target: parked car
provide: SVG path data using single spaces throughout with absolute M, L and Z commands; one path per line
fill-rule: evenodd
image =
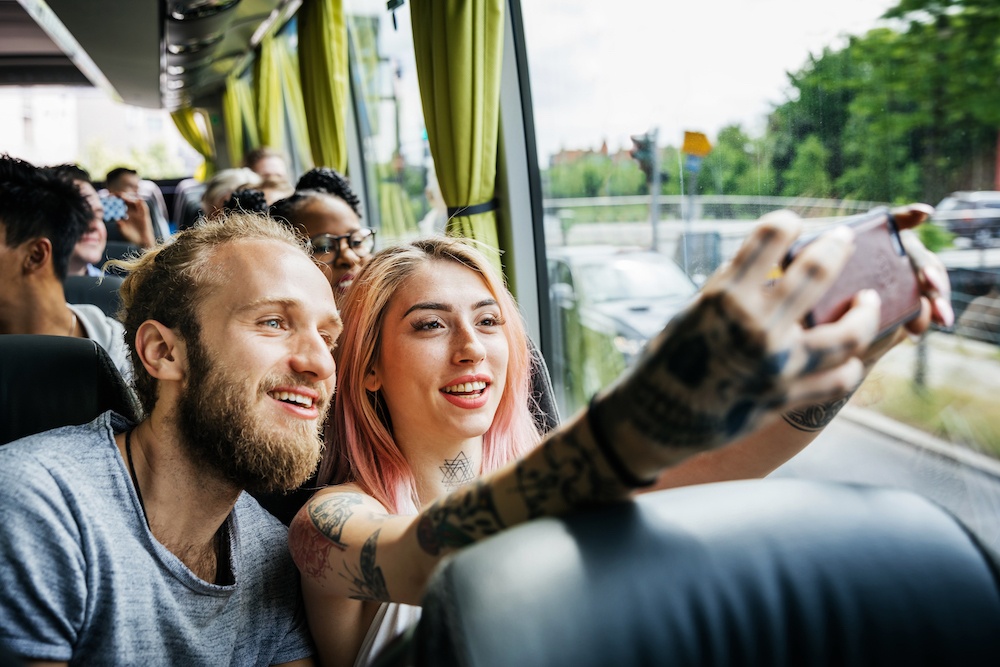
M 553 373 L 562 373 L 567 395 L 561 398 L 563 412 L 569 414 L 582 405 L 588 396 L 610 382 L 636 359 L 649 339 L 660 331 L 669 319 L 689 302 L 697 290 L 696 285 L 669 255 L 647 250 L 622 249 L 604 245 L 548 248 L 548 270 L 554 315 L 556 345 L 561 346 L 561 354 L 553 355 L 562 366 L 552 369 Z
M 1000 236 L 1000 191 L 964 191 L 951 193 L 937 205 L 933 220 L 959 237 L 970 239 L 975 247 L 986 247 L 992 245 L 993 238 Z

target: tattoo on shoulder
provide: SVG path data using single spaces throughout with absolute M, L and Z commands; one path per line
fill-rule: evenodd
M 335 494 L 322 499 L 317 502 L 310 503 L 309 510 L 309 515 L 316 528 L 334 544 L 339 550 L 344 550 L 349 546 L 342 541 L 342 533 L 347 520 L 354 515 L 355 507 L 364 502 L 359 494 Z
M 347 574 L 340 575 L 350 583 L 352 598 L 360 600 L 387 601 L 389 597 L 382 569 L 376 564 L 376 549 L 378 537 L 381 529 L 377 529 L 365 542 L 361 550 L 359 566 L 354 570 L 345 561 L 344 565 Z
M 826 427 L 851 398 L 850 394 L 845 397 L 824 403 L 815 404 L 799 409 L 788 411 L 782 415 L 785 421 L 796 429 L 809 432 L 818 431 Z
M 460 452 L 454 459 L 445 459 L 444 464 L 438 468 L 442 471 L 442 484 L 450 490 L 453 490 L 465 485 L 474 480 L 475 476 L 472 469 L 472 461 L 466 456 L 465 452 Z
M 417 531 L 418 542 L 424 551 L 435 556 L 447 549 L 463 547 L 480 539 L 498 532 L 506 527 L 495 506 L 490 487 L 482 482 L 478 481 L 464 489 L 461 493 L 452 494 L 436 501 L 426 510 L 418 522 Z

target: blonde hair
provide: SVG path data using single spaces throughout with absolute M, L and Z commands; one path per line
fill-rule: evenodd
M 155 320 L 172 329 L 176 329 L 185 340 L 197 340 L 200 331 L 196 310 L 207 289 L 218 284 L 218 272 L 211 260 L 218 248 L 227 243 L 252 240 L 272 240 L 282 242 L 301 250 L 304 255 L 311 258 L 306 242 L 287 227 L 263 215 L 241 212 L 231 212 L 213 220 L 203 220 L 194 226 L 180 232 L 164 243 L 149 249 L 137 257 L 107 262 L 128 273 L 120 287 L 121 308 L 118 319 L 123 322 L 133 364 L 136 392 L 143 408 L 148 414 L 152 409 L 157 397 L 156 380 L 146 372 L 136 352 L 136 334 L 140 325 L 147 320 Z
M 337 351 L 338 375 L 334 407 L 328 429 L 328 445 L 318 479 L 321 484 L 354 482 L 392 511 L 398 513 L 416 511 L 418 503 L 412 469 L 392 437 L 391 417 L 379 393 L 367 392 L 364 380 L 376 363 L 380 352 L 384 319 L 393 296 L 419 267 L 431 261 L 453 261 L 470 269 L 481 277 L 499 305 L 505 321 L 503 328 L 509 347 L 506 386 L 492 424 L 483 437 L 482 473 L 487 473 L 497 469 L 531 449 L 539 442 L 540 436 L 528 407 L 531 360 L 525 326 L 515 303 L 498 273 L 486 256 L 465 240 L 441 237 L 415 241 L 383 250 L 375 254 L 356 279 L 349 291 L 342 312 L 345 325 Z

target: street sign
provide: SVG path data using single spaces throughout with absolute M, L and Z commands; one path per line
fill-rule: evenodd
M 698 173 L 701 167 L 702 161 L 702 157 L 695 155 L 690 154 L 686 156 L 685 163 L 685 167 L 689 172 L 694 173 Z
M 706 135 L 699 132 L 686 132 L 684 134 L 684 142 L 682 148 L 683 153 L 701 158 L 707 156 L 710 152 L 712 147 Z

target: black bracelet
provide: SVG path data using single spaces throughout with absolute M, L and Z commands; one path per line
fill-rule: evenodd
M 601 453 L 621 483 L 628 488 L 639 488 L 651 486 L 656 481 L 656 477 L 646 480 L 639 479 L 628 469 L 618 454 L 611 446 L 605 435 L 595 411 L 596 405 L 596 393 L 591 399 L 587 411 L 587 418 L 593 439 Z

